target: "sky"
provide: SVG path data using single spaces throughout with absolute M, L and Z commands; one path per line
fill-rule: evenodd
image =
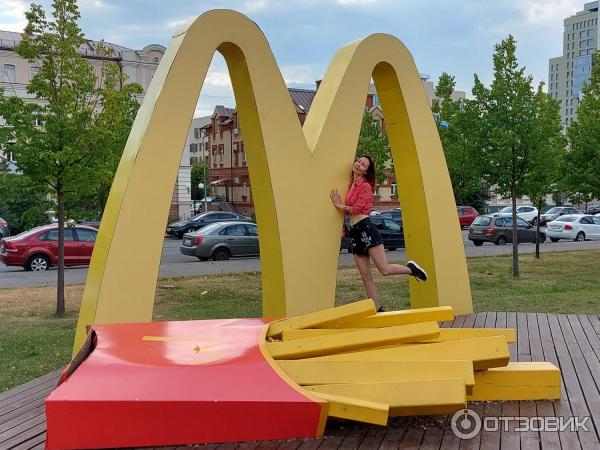
M 563 19 L 583 9 L 584 1 L 572 0 L 266 0 L 78 0 L 81 16 L 80 26 L 88 39 L 106 41 L 139 50 L 150 44 L 168 45 L 171 37 L 181 25 L 208 10 L 224 8 L 240 11 L 256 22 L 266 35 L 288 87 L 314 88 L 315 81 L 322 78 L 335 52 L 346 43 L 373 33 L 389 33 L 400 39 L 410 50 L 420 72 L 428 74 L 434 83 L 444 70 L 455 77 L 457 90 L 466 91 L 470 97 L 474 73 L 488 86 L 493 77 L 492 58 L 494 46 L 511 33 L 516 39 L 519 62 L 534 78 L 535 83 L 546 82 L 548 75 L 548 59 L 562 54 Z M 224 60 L 218 53 L 213 59 L 196 108 L 196 116 L 212 114 L 215 104 L 233 107 L 235 102 Z M 23 0 L 0 0 L 0 30 L 22 31 L 30 2 Z M 36 0 L 49 15 L 51 0 Z

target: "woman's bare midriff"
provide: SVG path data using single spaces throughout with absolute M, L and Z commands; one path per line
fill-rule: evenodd
M 362 214 L 359 214 L 355 215 L 351 215 L 350 218 L 350 225 L 353 226 L 357 223 L 364 219 L 370 217 L 367 215 Z

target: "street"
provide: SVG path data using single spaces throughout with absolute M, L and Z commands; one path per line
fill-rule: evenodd
M 212 261 L 202 262 L 195 258 L 182 255 L 179 251 L 181 241 L 173 238 L 165 238 L 160 270 L 160 277 L 190 276 L 238 272 L 260 271 L 260 262 L 258 258 L 250 258 L 232 259 L 228 261 Z M 0 263 L 0 288 L 13 288 L 39 286 L 56 286 L 56 270 L 52 269 L 45 272 L 26 272 L 22 267 L 8 267 Z M 498 246 L 487 243 L 477 248 L 467 238 L 467 230 L 462 231 L 467 257 L 489 256 L 511 254 L 512 245 Z M 568 251 L 600 248 L 600 241 L 589 241 L 583 242 L 561 241 L 557 243 L 552 243 L 548 240 L 540 246 L 541 252 Z M 88 270 L 87 265 L 77 267 L 70 267 L 65 270 L 65 284 L 78 284 L 85 283 Z M 389 262 L 406 262 L 406 254 L 404 249 L 386 252 Z M 352 255 L 345 252 L 340 253 L 339 267 L 354 265 Z M 519 245 L 519 253 L 533 253 L 536 245 L 529 243 Z

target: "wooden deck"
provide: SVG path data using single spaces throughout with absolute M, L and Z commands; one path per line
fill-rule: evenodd
M 455 437 L 449 426 L 449 416 L 408 417 L 391 419 L 388 427 L 369 426 L 346 421 L 329 421 L 324 439 L 255 442 L 251 443 L 193 446 L 204 449 L 317 449 L 321 450 L 358 448 L 369 449 L 421 448 L 426 449 L 579 449 L 600 449 L 600 317 L 596 315 L 568 315 L 490 312 L 458 317 L 453 321 L 442 325 L 448 327 L 513 327 L 517 329 L 518 342 L 511 345 L 511 361 L 549 361 L 560 367 L 562 372 L 562 399 L 558 401 L 512 402 L 490 402 L 474 404 L 470 407 L 485 417 L 541 416 L 546 417 L 590 417 L 585 424 L 590 430 L 551 432 L 516 432 L 514 421 L 508 430 L 481 433 L 471 440 L 461 440 Z M 55 371 L 11 390 L 0 393 L 0 449 L 44 449 L 46 428 L 44 401 L 55 385 L 59 372 Z

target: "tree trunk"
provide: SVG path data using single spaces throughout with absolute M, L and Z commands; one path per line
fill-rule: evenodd
M 536 223 L 536 236 L 535 243 L 536 241 L 535 257 L 536 259 L 540 259 L 540 224 L 541 208 L 542 202 L 539 202 L 537 206 L 538 209 Z
M 516 202 L 516 187 L 513 181 L 511 184 L 511 191 L 512 213 L 512 235 L 513 257 L 513 277 L 518 279 L 519 275 L 518 254 L 518 242 L 517 225 Z
M 64 226 L 65 222 L 64 199 L 64 195 L 61 188 L 57 188 L 58 212 L 58 264 L 57 287 L 57 300 L 56 315 L 62 317 L 65 313 L 64 284 Z

